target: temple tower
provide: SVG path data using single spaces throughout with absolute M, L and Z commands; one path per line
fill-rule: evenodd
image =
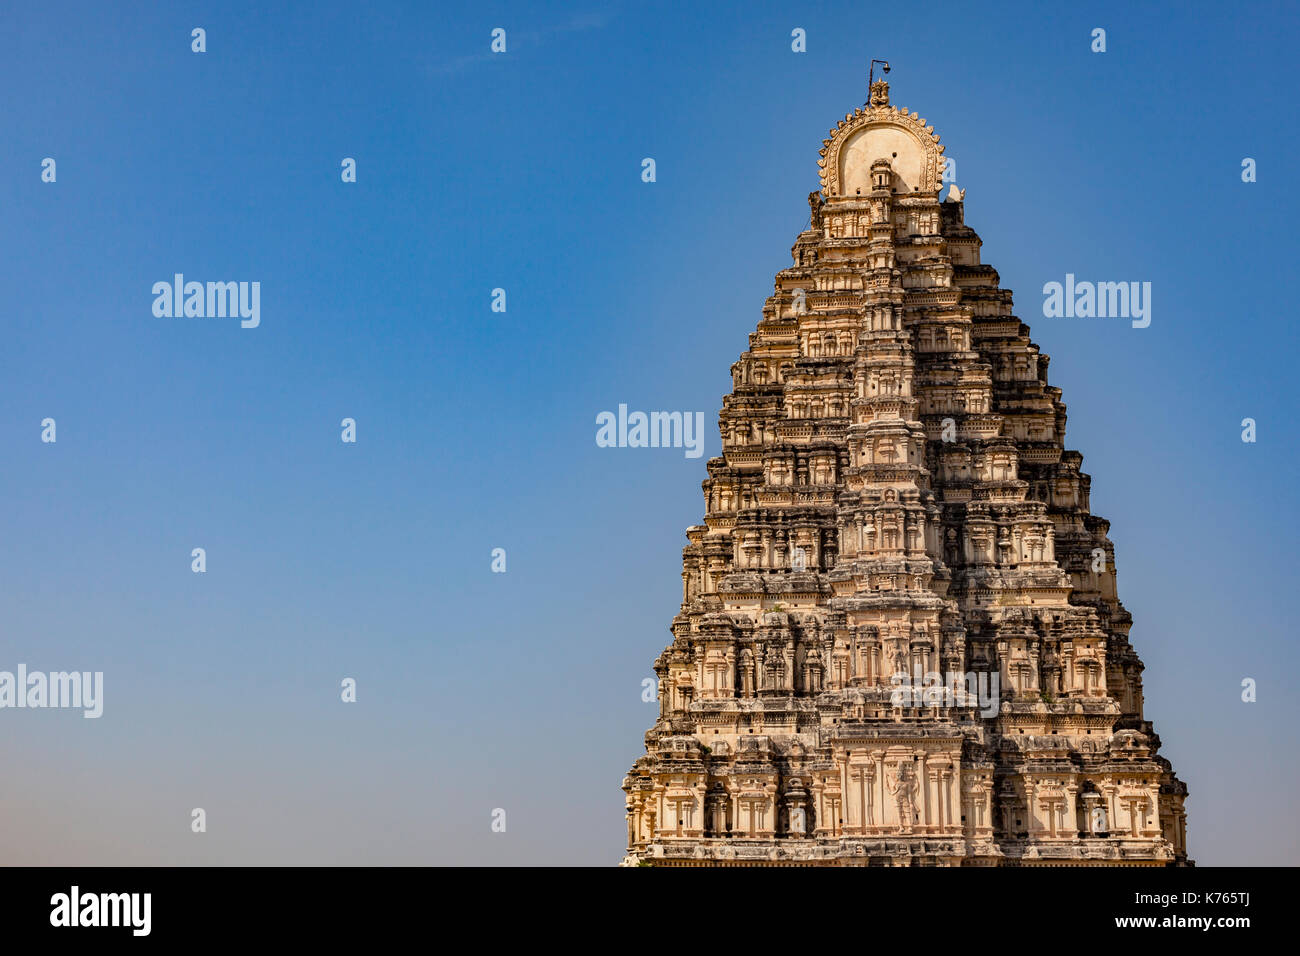
M 719 418 L 723 454 L 708 461 L 704 524 L 687 529 L 681 610 L 672 623 L 673 640 L 656 661 L 660 714 L 625 781 L 629 864 L 946 865 L 1186 865 L 1185 787 L 1174 774 L 1142 709 L 1141 663 L 1128 640 L 1132 620 L 1118 600 L 1108 522 L 1089 513 L 1089 485 L 1080 454 L 1064 449 L 1065 406 L 994 268 L 981 263 L 981 240 L 964 222 L 963 191 L 942 196 L 943 146 L 925 119 L 889 103 L 889 85 L 878 80 L 867 103 L 836 125 L 820 152 L 821 189 L 809 196 L 811 215 L 738 363 Z

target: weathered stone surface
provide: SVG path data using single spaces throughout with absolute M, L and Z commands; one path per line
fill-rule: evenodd
M 708 462 L 705 523 L 687 530 L 681 611 L 672 623 L 673 641 L 655 662 L 661 712 L 627 778 L 628 864 L 681 865 L 1186 864 L 1184 785 L 1175 777 L 1143 712 L 1141 664 L 1129 641 L 1131 618 L 1118 600 L 1108 522 L 1089 513 L 1089 479 L 1080 454 L 1064 449 L 1065 406 L 995 270 L 980 261 L 981 240 L 964 222 L 963 192 L 940 201 L 943 149 L 925 119 L 889 104 L 888 86 L 874 84 L 870 102 L 832 130 L 821 151 L 821 191 L 810 195 L 811 216 L 738 363 L 719 420 L 724 454 Z

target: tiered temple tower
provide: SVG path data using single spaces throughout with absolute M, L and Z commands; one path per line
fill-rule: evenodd
M 1066 407 L 995 269 L 981 263 L 981 240 L 964 222 L 962 195 L 953 187 L 941 201 L 942 145 L 924 118 L 889 104 L 888 85 L 872 83 L 869 103 L 840 122 L 821 149 L 821 190 L 810 195 L 811 215 L 738 363 L 719 418 L 723 454 L 708 461 L 705 523 L 687 530 L 681 611 L 672 623 L 673 642 L 656 660 L 660 714 L 627 778 L 628 864 L 969 865 L 1186 864 L 1184 785 L 1174 774 L 1143 711 L 1141 663 L 1129 641 L 1131 617 L 1118 600 L 1108 521 L 1091 514 L 1081 454 L 1064 449 Z

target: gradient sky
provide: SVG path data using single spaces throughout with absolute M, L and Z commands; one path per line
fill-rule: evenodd
M 9 3 L 0 18 L 0 299 L 5 320 L 0 362 L 0 669 L 104 671 L 105 716 L 88 721 L 75 711 L 0 710 L 0 864 L 616 864 L 626 843 L 621 784 L 656 710 L 639 695 L 680 601 L 683 530 L 701 520 L 706 458 L 719 452 L 715 413 L 807 211 L 826 130 L 866 99 L 868 59 L 889 58 L 893 99 L 934 123 L 966 189 L 966 216 L 1044 352 L 1070 411 L 1067 445 L 1084 453 L 1094 512 L 1111 519 L 1121 591 L 1145 670 L 1146 712 L 1189 791 L 1189 850 L 1201 865 L 1298 863 L 1295 581 L 1297 333 L 1294 306 L 1297 16 L 1293 4 L 1102 4 L 1055 13 L 1036 4 L 771 4 L 119 4 Z M 179 271 L 191 279 L 260 281 L 262 323 L 153 317 L 151 285 Z M 1041 287 L 1065 276 L 1153 283 L 1153 322 L 1043 318 Z M 595 415 L 618 407 L 706 412 L 706 453 L 596 447 Z M 507 29 L 507 54 L 488 52 L 493 27 Z M 341 158 L 357 158 L 358 183 L 340 182 Z M 190 833 L 191 808 L 206 809 L 208 833 Z M 358 703 L 340 702 L 342 678 L 358 680 Z M 207 53 L 190 52 L 191 28 L 207 29 Z M 356 445 L 339 441 L 344 416 L 358 421 Z M 1258 443 L 1240 441 L 1242 418 L 1258 420 Z M 1241 182 L 1242 158 L 1258 160 L 1258 183 Z M 57 444 L 39 441 L 44 417 L 57 419 Z M 1090 52 L 1092 28 L 1107 29 L 1107 53 Z M 1258 702 L 1240 701 L 1242 678 L 1258 680 Z M 190 572 L 193 547 L 207 549 L 207 573 Z M 490 311 L 492 288 L 507 289 L 507 313 Z M 807 54 L 790 51 L 793 28 L 807 30 Z M 57 183 L 40 182 L 45 156 L 57 159 Z M 642 158 L 657 160 L 657 183 L 641 182 Z M 507 573 L 490 572 L 495 547 L 507 549 Z M 507 810 L 507 832 L 490 832 L 496 807 Z

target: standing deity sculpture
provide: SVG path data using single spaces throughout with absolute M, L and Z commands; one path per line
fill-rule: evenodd
M 910 763 L 904 762 L 886 776 L 886 785 L 890 793 L 895 799 L 899 822 L 899 833 L 910 832 L 916 819 L 916 807 L 915 798 L 917 790 L 917 780 Z

